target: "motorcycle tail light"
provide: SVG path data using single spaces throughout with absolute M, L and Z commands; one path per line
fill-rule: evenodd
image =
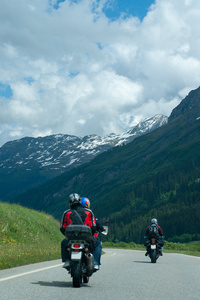
M 74 244 L 73 246 L 75 251 L 80 251 L 78 250 L 82 247 L 81 246 L 80 244 Z

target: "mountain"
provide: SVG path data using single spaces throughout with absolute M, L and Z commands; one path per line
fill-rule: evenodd
M 117 240 L 142 242 L 146 227 L 152 217 L 157 217 L 166 238 L 184 234 L 197 234 L 200 230 L 200 128 L 200 87 L 190 93 L 171 113 L 168 123 L 147 134 L 139 137 L 133 141 L 122 146 L 113 148 L 98 155 L 91 161 L 59 176 L 36 188 L 28 191 L 11 201 L 22 205 L 47 212 L 60 219 L 63 212 L 68 206 L 67 200 L 69 193 L 76 192 L 90 199 L 92 209 L 99 218 L 109 217 L 110 234 L 108 238 L 112 241 Z
M 174 109 L 173 110 L 169 118 L 169 120 L 170 122 L 174 120 L 178 121 L 178 120 L 182 119 L 187 122 L 197 120 L 200 118 L 199 104 L 200 105 L 199 101 L 200 97 L 200 88 L 197 89 L 192 91 L 191 91 L 188 96 L 187 95 L 178 106 Z
M 162 115 L 156 115 L 154 117 L 144 120 L 121 135 L 111 134 L 103 137 L 95 135 L 84 136 L 83 138 L 70 135 L 62 135 L 62 134 L 36 138 L 27 137 L 7 143 L 0 148 L 0 200 L 8 200 L 30 188 L 41 184 L 48 180 L 87 162 L 91 161 L 95 156 L 113 147 L 129 143 L 137 137 L 146 134 L 167 123 L 168 118 Z

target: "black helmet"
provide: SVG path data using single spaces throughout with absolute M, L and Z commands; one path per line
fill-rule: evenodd
M 73 206 L 81 205 L 81 198 L 79 194 L 75 193 L 74 193 L 70 195 L 68 199 L 69 203 L 69 205 L 72 209 Z
M 156 224 L 157 226 L 158 222 L 156 218 L 152 218 L 154 219 L 151 219 L 151 224 Z

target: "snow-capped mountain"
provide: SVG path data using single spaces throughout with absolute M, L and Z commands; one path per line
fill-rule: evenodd
M 5 187 L 10 182 L 13 188 L 16 184 L 17 195 L 25 190 L 38 185 L 62 173 L 89 161 L 93 159 L 97 155 L 115 146 L 123 145 L 130 142 L 139 136 L 146 134 L 167 123 L 168 117 L 161 115 L 157 115 L 148 119 L 147 119 L 123 133 L 119 135 L 114 134 L 114 133 L 104 136 L 91 135 L 83 137 L 79 137 L 70 135 L 60 134 L 43 137 L 34 138 L 28 137 L 5 143 L 0 149 L 0 176 L 2 184 L 4 185 L 1 191 L 6 191 L 1 195 L 0 193 L 0 199 L 8 198 L 8 197 L 16 195 L 16 193 L 10 193 L 10 189 Z M 13 186 L 12 180 L 15 181 Z
M 7 143 L 0 148 L 0 167 L 9 170 L 17 168 L 22 165 L 29 172 L 33 167 L 46 168 L 57 170 L 56 172 L 60 173 L 65 170 L 91 160 L 96 155 L 112 147 L 128 143 L 139 136 L 147 133 L 167 123 L 167 117 L 160 115 L 156 115 L 156 116 L 148 119 L 131 128 L 127 132 L 120 134 L 122 135 L 111 134 L 104 136 L 91 135 L 83 137 L 79 137 L 70 135 L 60 134 L 43 137 L 33 138 L 27 137 Z

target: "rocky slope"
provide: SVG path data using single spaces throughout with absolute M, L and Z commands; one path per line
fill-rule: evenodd
M 162 115 L 157 115 L 146 120 L 131 128 L 126 132 L 120 135 L 112 134 L 105 136 L 90 135 L 84 137 L 80 137 L 69 135 L 65 135 L 61 134 L 35 138 L 27 137 L 14 141 L 9 142 L 3 145 L 0 149 L 0 200 L 6 200 L 30 188 L 38 185 L 73 168 L 90 161 L 99 154 L 113 147 L 123 145 L 129 143 L 137 137 L 146 134 L 167 123 L 167 117 Z

